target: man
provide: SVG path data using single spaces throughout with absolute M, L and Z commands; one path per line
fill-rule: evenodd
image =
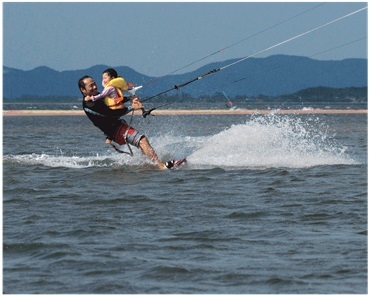
M 173 168 L 176 163 L 175 161 L 171 161 L 164 163 L 159 160 L 157 155 L 151 146 L 145 135 L 141 134 L 133 128 L 128 125 L 127 122 L 119 118 L 122 114 L 122 110 L 114 111 L 104 104 L 104 100 L 99 100 L 95 102 L 89 101 L 85 101 L 85 96 L 93 96 L 98 94 L 98 90 L 97 85 L 93 78 L 89 76 L 83 76 L 78 82 L 78 86 L 84 97 L 83 102 L 83 108 L 85 113 L 95 126 L 99 128 L 106 136 L 108 144 L 112 140 L 121 145 L 127 143 L 140 148 L 143 153 L 161 170 Z M 125 108 L 127 114 L 132 110 L 138 110 L 142 108 L 142 104 L 136 96 L 131 98 L 131 106 Z M 125 98 L 125 101 L 129 101 L 130 99 Z

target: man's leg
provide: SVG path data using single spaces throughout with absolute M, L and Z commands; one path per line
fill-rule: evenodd
M 137 131 L 133 128 L 128 126 L 127 122 L 123 122 L 123 124 L 120 128 L 118 134 L 115 139 L 115 143 L 116 142 L 121 145 L 128 143 L 141 149 L 144 154 L 157 165 L 158 168 L 163 170 L 167 168 L 165 164 L 160 161 L 156 153 L 145 136 Z
M 140 141 L 139 145 L 143 153 L 157 165 L 159 169 L 163 170 L 167 168 L 164 163 L 161 162 L 158 157 L 156 153 L 150 144 L 146 137 L 142 137 Z

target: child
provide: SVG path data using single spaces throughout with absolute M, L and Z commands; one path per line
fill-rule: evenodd
M 128 90 L 128 84 L 122 77 L 118 77 L 117 73 L 114 69 L 110 68 L 102 72 L 102 85 L 105 87 L 102 93 L 94 96 L 89 96 L 85 97 L 86 101 L 90 100 L 95 101 L 104 98 L 104 102 L 107 106 L 113 110 L 124 109 L 124 99 L 123 92 Z

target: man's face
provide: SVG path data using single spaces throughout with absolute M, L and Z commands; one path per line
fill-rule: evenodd
M 85 85 L 85 89 L 81 88 L 81 92 L 85 95 L 83 96 L 93 96 L 98 94 L 97 88 L 97 84 L 95 82 L 92 78 L 87 78 L 83 80 L 83 81 Z

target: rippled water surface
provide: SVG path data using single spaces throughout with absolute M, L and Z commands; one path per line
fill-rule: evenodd
M 144 131 L 163 160 L 187 156 L 189 162 L 177 171 L 158 171 L 135 149 L 135 157 L 119 154 L 105 145 L 103 135 L 84 116 L 68 117 L 4 117 L 3 176 L 3 288 L 5 293 L 367 293 L 367 115 L 318 115 L 288 116 L 267 116 L 157 116 L 146 119 L 134 118 L 133 125 Z

